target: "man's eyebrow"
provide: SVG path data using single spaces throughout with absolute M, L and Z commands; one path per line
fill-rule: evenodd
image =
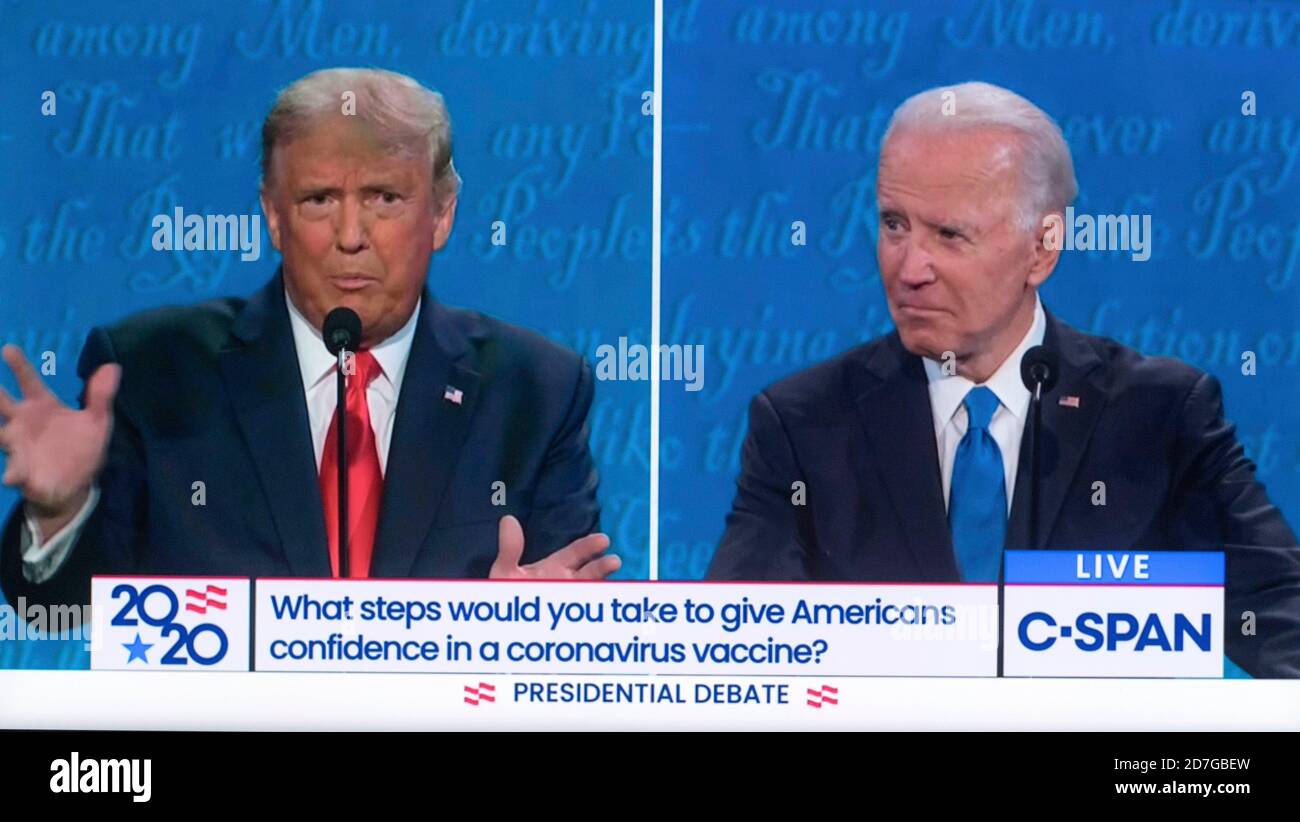
M 294 192 L 298 194 L 336 194 L 343 190 L 336 185 L 325 183 L 319 183 L 312 181 L 308 181 L 299 183 L 293 187 Z
M 931 219 L 922 217 L 917 220 L 924 225 L 933 229 L 949 229 L 965 234 L 971 234 L 978 233 L 978 228 L 974 223 L 970 223 L 959 219 Z
M 382 179 L 365 182 L 360 188 L 364 191 L 376 191 L 401 190 L 404 186 L 404 181 L 396 179 Z
M 293 187 L 293 192 L 299 196 L 321 194 L 338 195 L 344 193 L 344 188 L 335 184 L 308 180 L 300 183 Z M 391 191 L 401 191 L 404 186 L 402 180 L 392 179 L 378 179 L 369 181 L 360 186 L 360 190 L 364 192 Z

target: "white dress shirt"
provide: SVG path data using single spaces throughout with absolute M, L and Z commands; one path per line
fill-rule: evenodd
M 337 366 L 336 358 L 326 349 L 321 333 L 309 323 L 293 303 L 286 291 L 285 295 L 307 408 L 316 464 L 319 470 L 328 433 L 337 405 L 336 381 L 332 378 Z M 398 399 L 422 302 L 422 297 L 411 316 L 401 329 L 370 350 L 381 368 L 381 373 L 368 385 L 367 398 L 381 469 L 385 473 L 394 425 Z M 76 517 L 50 539 L 42 541 L 36 521 L 26 512 L 20 547 L 24 577 L 31 583 L 40 584 L 54 575 L 70 553 L 100 496 L 97 484 Z
M 328 432 L 337 406 L 336 359 L 325 347 L 321 333 L 300 313 L 286 294 L 292 328 L 307 405 L 316 462 L 319 471 Z M 422 299 L 412 315 L 400 330 L 370 350 L 383 372 L 371 382 L 367 391 L 367 399 L 380 462 L 381 472 L 385 473 L 398 400 Z
M 989 388 L 998 398 L 999 404 L 990 421 L 989 430 L 1001 453 L 1005 476 L 1008 517 L 1012 504 L 1021 442 L 1032 395 L 1021 380 L 1020 362 L 1028 349 L 1043 342 L 1046 324 L 1045 315 L 1040 300 L 1036 297 L 1033 321 L 1029 330 L 1017 346 L 983 385 Z M 968 428 L 968 416 L 964 403 L 965 395 L 977 385 L 967 378 L 956 374 L 945 375 L 939 362 L 929 358 L 923 358 L 928 381 L 929 394 L 941 471 L 943 497 L 947 508 L 956 451 Z

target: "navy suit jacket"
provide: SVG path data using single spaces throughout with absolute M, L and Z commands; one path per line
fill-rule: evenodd
M 1300 552 L 1294 532 L 1269 500 L 1225 417 L 1217 379 L 1177 360 L 1145 356 L 1114 341 L 1080 333 L 1048 313 L 1044 344 L 1060 353 L 1060 381 L 1042 406 L 1039 546 L 1030 546 L 1028 529 L 1030 431 L 1023 437 L 1006 543 L 1008 549 L 1223 550 L 1226 556 L 1226 649 L 1229 657 L 1253 676 L 1300 677 Z M 906 351 L 896 331 L 774 384 L 752 400 L 737 491 L 724 535 L 708 572 L 709 579 L 951 582 L 960 580 L 947 520 L 927 379 L 921 358 Z M 1243 637 L 1238 627 L 1244 611 L 1255 612 L 1257 635 Z M 795 481 L 805 482 L 806 505 L 791 504 Z M 1093 505 L 1094 482 L 1105 482 L 1106 505 Z M 1078 408 L 1058 405 L 1064 394 L 1079 397 Z
M 77 369 L 83 380 L 103 363 L 118 362 L 123 369 L 106 465 L 98 478 L 102 496 L 69 557 L 51 580 L 35 586 L 23 577 L 19 550 L 21 501 L 4 527 L 0 573 L 7 599 L 49 604 L 86 603 L 91 574 L 216 575 L 330 577 L 324 518 L 305 397 L 280 273 L 247 301 L 235 298 L 140 313 L 111 328 L 91 330 Z M 526 535 L 524 562 L 534 561 L 599 528 L 597 478 L 589 449 L 586 419 L 593 395 L 592 370 L 579 355 L 530 332 L 472 312 L 440 306 L 425 292 L 396 411 L 370 576 L 394 578 L 485 578 L 496 555 L 498 522 L 507 512 L 520 518 Z M 493 505 L 494 482 L 504 482 L 505 506 Z M 206 505 L 193 505 L 195 482 L 204 482 Z M 464 392 L 459 405 L 443 397 L 448 385 Z

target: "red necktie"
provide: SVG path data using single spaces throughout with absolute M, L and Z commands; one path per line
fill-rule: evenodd
M 382 370 L 370 351 L 359 351 L 354 358 L 354 373 L 347 377 L 345 399 L 347 418 L 347 435 L 346 450 L 349 505 L 348 518 L 349 548 L 349 577 L 368 578 L 382 498 L 383 480 L 366 394 L 367 386 Z M 340 577 L 338 565 L 338 518 L 339 514 L 337 436 L 339 410 L 337 408 L 326 440 L 319 476 L 333 577 Z

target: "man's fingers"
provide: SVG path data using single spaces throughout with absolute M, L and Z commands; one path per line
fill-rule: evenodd
M 506 515 L 499 521 L 498 540 L 498 554 L 491 571 L 491 576 L 496 577 L 511 574 L 517 570 L 524 548 L 524 537 L 522 528 L 518 520 L 510 515 Z
M 0 386 L 0 423 L 14 416 L 17 408 L 17 402 Z
M 621 559 L 615 555 L 601 557 L 588 563 L 577 572 L 575 577 L 579 579 L 594 580 L 603 580 L 618 570 L 621 566 Z
M 608 536 L 602 533 L 594 533 L 578 539 L 553 554 L 551 560 L 560 563 L 566 570 L 577 571 L 609 547 L 610 543 Z
M 22 396 L 26 399 L 31 399 L 49 393 L 45 385 L 31 364 L 16 345 L 9 344 L 0 349 L 0 355 L 9 366 L 16 378 Z
M 555 579 L 570 578 L 594 580 L 604 579 L 622 567 L 619 557 L 599 557 L 611 545 L 608 536 L 602 533 L 595 533 L 578 539 L 544 559 L 527 567 L 525 571 L 530 577 Z M 519 522 L 514 516 L 505 516 L 500 520 L 498 535 L 498 554 L 490 573 L 491 577 L 499 578 L 517 575 L 524 548 L 524 534 Z
M 87 382 L 85 399 L 86 405 L 86 410 L 98 416 L 109 414 L 120 382 L 121 370 L 120 366 L 115 364 L 106 364 L 99 367 Z

